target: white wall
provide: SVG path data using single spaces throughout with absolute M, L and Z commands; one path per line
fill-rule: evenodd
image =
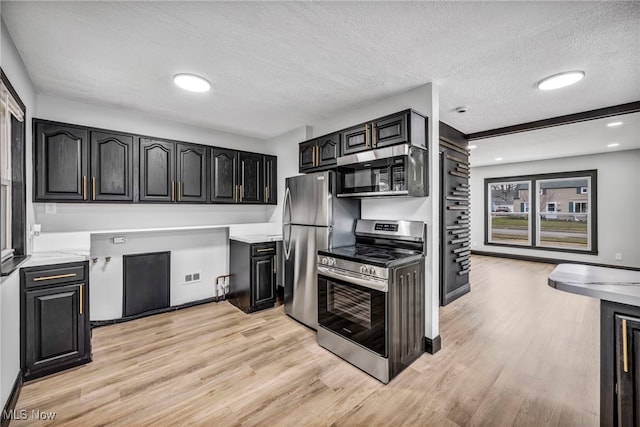
M 425 274 L 427 286 L 426 305 L 426 337 L 435 338 L 439 333 L 439 319 L 438 314 L 439 300 L 438 234 L 439 226 L 438 209 L 439 191 L 438 126 L 432 126 L 439 122 L 438 97 L 437 87 L 429 84 L 373 103 L 350 107 L 321 122 L 311 124 L 311 134 L 305 136 L 300 128 L 297 133 L 288 133 L 267 141 L 268 150 L 272 146 L 289 159 L 291 175 L 280 174 L 279 168 L 278 185 L 279 191 L 284 188 L 285 176 L 298 175 L 298 143 L 310 138 L 320 136 L 378 117 L 411 108 L 429 117 L 429 136 L 430 196 L 425 198 L 396 198 L 362 199 L 361 216 L 367 219 L 395 219 L 416 220 L 426 222 L 428 236 L 426 269 Z M 278 214 L 274 213 L 273 220 L 278 220 Z M 281 213 L 282 199 L 278 206 Z
M 83 230 L 96 230 L 147 227 L 177 226 L 251 222 L 266 222 L 271 216 L 274 206 L 175 205 L 157 204 L 56 204 L 56 214 L 45 214 L 45 203 L 34 203 L 35 220 L 42 225 L 42 232 L 53 232 Z M 185 124 L 164 119 L 141 112 L 108 106 L 89 104 L 53 96 L 37 94 L 37 118 L 89 126 L 195 143 L 258 152 L 265 152 L 265 144 L 263 140 Z M 31 164 L 31 156 L 26 163 Z
M 19 273 L 15 271 L 11 276 L 3 278 L 0 291 L 0 403 L 4 406 L 20 369 L 19 352 L 20 345 L 19 332 Z M 25 105 L 27 111 L 26 120 L 26 186 L 27 200 L 31 199 L 31 186 L 32 171 L 30 159 L 32 150 L 31 139 L 31 118 L 36 105 L 36 91 L 8 32 L 3 21 L 0 24 L 0 65 L 19 96 Z M 27 203 L 27 224 L 31 224 L 35 221 L 31 205 Z M 30 252 L 31 245 L 29 241 L 27 251 Z
M 599 154 L 547 160 L 471 168 L 471 224 L 472 250 L 550 258 L 615 265 L 640 267 L 640 169 L 640 149 Z M 590 255 L 527 249 L 498 247 L 484 244 L 484 178 L 490 178 L 534 174 L 587 170 L 598 169 L 597 179 L 598 255 Z M 623 253 L 623 261 L 615 261 L 615 253 Z
M 171 265 L 170 305 L 174 306 L 215 296 L 214 289 L 215 277 L 228 274 L 229 256 L 227 228 L 172 232 L 138 233 L 126 234 L 127 242 L 123 244 L 113 244 L 113 237 L 122 236 L 122 233 L 112 235 L 104 234 L 91 236 L 91 258 L 99 258 L 97 263 L 90 262 L 90 271 L 91 283 L 90 294 L 91 320 L 106 320 L 122 318 L 123 286 L 123 255 L 141 253 L 171 251 Z M 184 275 L 200 272 L 202 281 L 193 283 L 184 283 Z M 107 256 L 111 257 L 110 262 L 105 261 Z
M 273 211 L 269 221 L 281 225 L 282 223 L 282 209 L 286 178 L 299 175 L 298 169 L 299 165 L 299 157 L 298 144 L 312 137 L 312 130 L 310 126 L 301 126 L 276 137 L 266 140 L 266 153 L 277 156 L 278 160 L 277 192 L 278 198 L 278 204 Z

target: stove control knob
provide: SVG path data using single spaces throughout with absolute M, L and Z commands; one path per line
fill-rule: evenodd
M 328 259 L 325 257 L 324 257 L 321 259 L 321 263 L 325 265 L 328 263 Z
M 335 259 L 333 258 L 328 258 L 328 265 L 331 266 L 335 265 Z
M 368 270 L 366 266 L 364 265 L 363 264 L 360 268 L 360 273 L 365 274 L 367 274 Z
M 369 267 L 368 271 L 370 275 L 375 275 L 376 273 L 376 271 L 374 267 Z

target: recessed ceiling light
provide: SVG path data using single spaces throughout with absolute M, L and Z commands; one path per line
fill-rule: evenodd
M 504 159 L 501 157 L 497 157 L 496 156 L 495 161 L 501 161 Z
M 616 147 L 620 145 L 619 143 L 611 143 L 606 146 L 608 147 Z
M 623 122 L 619 121 L 615 122 L 612 122 L 607 124 L 608 127 L 612 127 L 619 126 L 623 124 Z
M 182 73 L 174 75 L 174 83 L 181 88 L 189 91 L 196 92 L 205 92 L 210 90 L 211 86 L 210 82 L 206 79 L 200 76 L 193 74 L 185 73 Z
M 468 145 L 468 149 L 471 150 L 477 148 L 477 145 Z
M 568 86 L 578 82 L 584 77 L 585 73 L 579 70 L 577 71 L 573 71 L 565 72 L 550 76 L 544 79 L 538 83 L 538 88 L 541 90 L 552 90 Z

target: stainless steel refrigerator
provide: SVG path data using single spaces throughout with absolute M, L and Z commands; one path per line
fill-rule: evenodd
M 285 275 L 284 298 L 285 313 L 302 323 L 316 330 L 318 322 L 317 309 L 317 273 L 316 264 L 317 250 L 355 244 L 354 232 L 355 220 L 360 217 L 360 201 L 356 199 L 336 197 L 336 176 L 333 170 L 287 178 L 285 188 L 283 210 L 283 246 L 285 261 Z

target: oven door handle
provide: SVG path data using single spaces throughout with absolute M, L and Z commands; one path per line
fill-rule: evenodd
M 383 292 L 388 292 L 388 280 L 363 275 L 342 270 L 338 270 L 334 268 L 321 265 L 317 265 L 318 274 L 319 274 L 329 278 L 340 280 L 358 285 L 367 288 Z

